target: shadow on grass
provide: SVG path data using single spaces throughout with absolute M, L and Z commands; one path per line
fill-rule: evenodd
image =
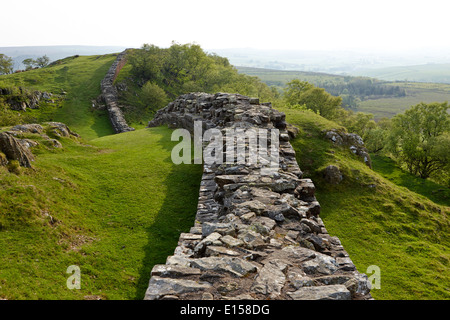
M 388 157 L 376 155 L 371 155 L 372 162 L 374 171 L 380 174 L 384 177 L 398 185 L 406 188 L 413 192 L 414 192 L 426 197 L 437 204 L 450 206 L 450 189 L 445 187 L 430 180 L 417 177 L 408 172 L 405 171 L 398 167 L 394 161 Z
M 202 165 L 182 164 L 180 165 L 173 165 L 173 169 L 167 176 L 163 184 L 167 187 L 167 193 L 161 208 L 157 214 L 154 222 L 146 231 L 148 239 L 148 243 L 145 247 L 145 257 L 142 264 L 143 266 L 139 272 L 139 278 L 137 282 L 136 289 L 135 300 L 142 300 L 148 287 L 151 270 L 155 264 L 165 264 L 166 258 L 174 253 L 181 232 L 188 232 L 190 228 L 194 225 L 201 179 L 202 173 Z M 161 146 L 170 151 L 168 147 L 169 143 L 162 143 L 162 139 L 157 143 Z M 169 157 L 164 161 L 173 162 Z

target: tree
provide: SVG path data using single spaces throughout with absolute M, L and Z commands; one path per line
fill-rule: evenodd
M 27 71 L 32 69 L 36 67 L 40 67 L 41 68 L 45 67 L 49 64 L 50 60 L 48 56 L 45 55 L 36 59 L 28 58 L 22 61 L 22 62 L 25 66 Z
M 285 92 L 285 100 L 288 105 L 304 105 L 308 108 L 328 119 L 333 119 L 337 112 L 337 110 L 341 108 L 342 98 L 333 96 L 327 92 L 322 88 L 315 87 L 314 85 L 307 82 L 294 79 L 287 84 L 287 88 Z
M 448 166 L 450 155 L 450 121 L 448 112 L 449 106 L 447 102 L 443 103 L 431 103 L 429 104 L 421 103 L 413 107 L 401 114 L 395 116 L 392 120 L 392 127 L 387 138 L 387 146 L 400 164 L 405 166 L 412 173 L 419 176 L 424 179 Z
M 138 95 L 142 95 L 142 86 L 149 81 L 165 91 L 167 97 L 173 99 L 182 94 L 201 91 L 209 93 L 224 92 L 231 92 L 256 97 L 265 102 L 274 100 L 276 91 L 270 88 L 258 78 L 238 73 L 236 69 L 229 63 L 228 59 L 203 51 L 199 45 L 193 44 L 179 44 L 174 41 L 169 48 L 160 48 L 156 46 L 145 44 L 139 49 L 135 49 L 128 58 L 128 62 L 131 66 L 131 73 L 134 79 L 132 86 L 138 86 Z M 138 104 L 142 106 L 145 102 L 139 100 Z
M 162 80 L 161 70 L 165 57 L 165 53 L 163 49 L 161 49 L 154 45 L 144 44 L 141 49 L 134 50 L 128 57 L 128 62 L 132 67 L 131 72 L 134 77 L 144 82 L 148 81 L 158 82 Z
M 27 71 L 33 69 L 34 65 L 35 67 L 36 61 L 34 59 L 28 58 L 22 61 L 22 62 L 25 66 Z
M 50 60 L 48 56 L 44 55 L 45 56 L 40 57 L 35 60 L 35 64 L 39 67 L 41 68 L 45 67 L 49 64 Z
M 154 83 L 148 81 L 143 85 L 141 92 L 141 100 L 144 105 L 151 110 L 155 111 L 163 107 L 167 102 L 167 96 L 164 90 Z
M 0 54 L 0 75 L 5 74 L 9 74 L 13 72 L 13 59 L 3 54 Z

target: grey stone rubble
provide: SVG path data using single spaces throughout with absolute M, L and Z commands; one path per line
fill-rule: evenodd
M 260 104 L 258 100 L 235 94 L 218 93 L 214 95 L 203 93 L 193 93 L 183 95 L 158 112 L 153 120 L 149 122 L 149 127 L 167 124 L 174 128 L 183 128 L 193 131 L 194 120 L 203 120 L 203 129 L 214 128 L 279 128 L 280 170 L 265 175 L 261 174 L 262 165 L 228 164 L 204 164 L 195 223 L 189 233 L 182 233 L 173 254 L 168 257 L 165 264 L 154 265 L 148 287 L 144 300 L 168 299 L 191 300 L 258 300 L 327 299 L 336 300 L 359 299 L 372 299 L 367 276 L 358 272 L 338 238 L 329 235 L 319 215 L 320 206 L 314 195 L 315 187 L 311 179 L 305 179 L 296 161 L 295 152 L 289 141 L 299 131 L 286 124 L 284 114 L 272 109 L 271 104 Z
M 116 60 L 114 61 L 103 80 L 101 82 L 102 97 L 106 105 L 110 120 L 114 130 L 117 133 L 127 132 L 136 130 L 133 128 L 128 126 L 124 117 L 118 101 L 118 95 L 116 87 L 114 86 L 114 82 L 120 70 L 124 65 L 126 61 L 127 49 L 117 56 Z
M 332 141 L 335 145 L 342 146 L 346 146 L 355 154 L 361 158 L 368 167 L 372 168 L 371 158 L 367 149 L 364 144 L 363 139 L 358 135 L 354 133 L 347 133 L 340 130 L 333 129 L 328 131 L 324 131 L 325 137 Z

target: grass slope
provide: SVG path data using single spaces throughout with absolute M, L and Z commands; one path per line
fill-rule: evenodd
M 67 92 L 66 98 L 60 109 L 54 110 L 49 110 L 39 109 L 26 111 L 32 113 L 40 121 L 59 121 L 66 124 L 85 138 L 89 140 L 114 133 L 109 121 L 106 111 L 102 111 L 92 110 L 92 100 L 98 97 L 101 93 L 100 84 L 110 66 L 116 58 L 116 54 L 109 54 L 100 56 L 80 56 L 69 57 L 58 61 L 48 67 L 15 74 L 0 76 L 0 86 L 22 86 L 31 89 L 50 92 L 55 94 L 59 94 L 63 91 Z
M 104 137 L 90 141 L 88 146 L 63 139 L 64 150 L 54 151 L 42 150 L 37 153 L 34 171 L 23 169 L 23 174 L 16 176 L 0 166 L 0 298 L 19 299 L 142 299 L 146 290 L 152 266 L 157 263 L 164 263 L 167 256 L 173 254 L 180 232 L 186 232 L 194 223 L 202 167 L 193 165 L 174 165 L 170 158 L 171 150 L 175 142 L 170 141 L 170 129 L 160 127 Z M 68 275 L 65 270 L 72 265 L 80 266 L 81 273 L 81 290 L 70 290 L 65 286 Z
M 387 169 L 378 171 L 380 167 L 380 161 L 375 159 L 375 171 L 366 166 L 349 151 L 335 146 L 323 138 L 322 130 L 339 127 L 335 124 L 311 112 L 284 110 L 287 115 L 287 121 L 301 128 L 301 133 L 292 143 L 297 155 L 298 162 L 307 177 L 312 178 L 317 188 L 317 198 L 321 205 L 321 216 L 330 234 L 339 238 L 360 272 L 366 273 L 368 266 L 375 265 L 381 269 L 381 289 L 373 289 L 372 294 L 375 299 L 450 299 L 450 273 L 449 226 L 448 215 L 450 211 L 448 200 L 443 197 L 435 200 L 426 189 L 425 195 L 429 195 L 431 199 L 412 191 L 413 186 L 403 187 L 385 178 Z M 338 166 L 345 177 L 339 185 L 329 185 L 323 178 L 321 171 L 330 164 Z M 402 176 L 412 184 L 417 183 L 410 177 Z M 422 191 L 429 186 L 421 186 Z

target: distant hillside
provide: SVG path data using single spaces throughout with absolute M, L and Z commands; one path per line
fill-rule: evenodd
M 78 55 L 100 55 L 120 52 L 127 48 L 120 46 L 96 46 L 68 45 L 66 46 L 34 46 L 12 47 L 0 47 L 0 52 L 12 58 L 14 62 L 14 69 L 17 70 L 24 69 L 23 60 L 28 58 L 32 58 L 34 59 L 46 55 L 50 58 L 50 61 L 58 60 L 69 56 Z
M 450 63 L 450 48 L 444 48 L 426 48 L 419 50 L 397 51 L 385 52 L 378 50 L 309 50 L 306 48 L 302 50 L 289 50 L 275 49 L 269 50 L 246 48 L 235 48 L 211 50 L 222 56 L 227 57 L 232 65 L 251 67 L 284 70 L 297 70 L 338 74 L 360 75 L 357 72 L 361 70 L 386 68 L 398 66 L 408 66 L 421 65 L 429 63 L 437 63 L 439 64 Z
M 367 76 L 389 81 L 405 81 L 403 80 L 418 82 L 424 82 L 445 83 L 450 84 L 450 64 L 431 64 L 408 66 L 393 67 L 377 69 L 369 69 L 352 72 L 352 75 Z
M 317 86 L 323 88 L 333 95 L 340 95 L 344 98 L 345 94 L 351 94 L 347 97 L 349 106 L 345 105 L 346 99 L 344 99 L 344 107 L 350 108 L 354 110 L 373 114 L 376 120 L 382 117 L 391 117 L 398 113 L 402 112 L 408 108 L 421 102 L 429 103 L 450 101 L 450 84 L 440 83 L 393 81 L 378 80 L 378 79 L 366 77 L 362 78 L 358 77 L 337 75 L 325 73 L 268 69 L 238 66 L 237 68 L 240 73 L 258 77 L 264 82 L 270 86 L 274 86 L 282 89 L 286 83 L 294 79 L 298 79 L 312 83 Z M 387 94 L 375 95 L 367 95 L 364 90 L 352 93 L 350 87 L 361 81 L 367 81 L 367 92 L 374 91 L 379 91 Z M 405 92 L 403 94 L 388 94 L 392 86 L 397 93 Z

